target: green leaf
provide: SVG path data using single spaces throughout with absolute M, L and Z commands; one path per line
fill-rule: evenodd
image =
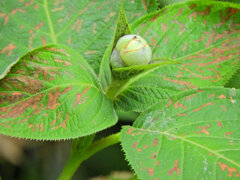
M 74 138 L 91 134 L 104 129 L 115 124 L 117 120 L 116 114 L 113 108 L 112 102 L 102 93 L 96 76 L 92 69 L 83 57 L 82 57 L 74 51 L 64 46 L 50 45 L 35 50 L 27 54 L 22 58 L 5 78 L 0 81 L 0 131 L 2 134 L 24 138 L 49 140 Z
M 151 180 L 160 179 L 189 179 L 190 176 L 192 180 L 205 179 L 237 179 L 240 175 L 240 160 L 239 156 L 240 150 L 240 137 L 239 126 L 240 116 L 239 112 L 240 106 L 240 91 L 235 89 L 213 88 L 186 91 L 181 94 L 160 102 L 144 113 L 134 122 L 134 127 L 126 126 L 121 130 L 121 142 L 127 158 L 140 179 L 147 179 Z
M 239 68 L 240 64 L 240 30 L 239 26 L 240 20 L 240 12 L 237 4 L 219 2 L 196 1 L 178 4 L 165 8 L 154 14 L 149 15 L 136 21 L 131 27 L 132 31 L 144 37 L 152 47 L 153 51 L 153 58 L 168 58 L 180 63 L 175 65 L 167 65 L 153 68 L 123 81 L 124 82 L 115 82 L 120 86 L 112 96 L 117 109 L 128 111 L 143 111 L 150 106 L 162 99 L 165 99 L 181 91 L 200 87 L 219 86 L 223 86 Z
M 148 13 L 151 13 L 156 11 L 158 7 L 157 8 L 157 4 L 155 0 L 125 0 L 124 3 L 124 8 L 126 12 L 127 20 L 128 18 L 129 22 L 132 22 L 145 15 Z
M 94 0 L 88 1 L 82 0 L 60 1 L 36 0 L 22 0 L 11 2 L 8 0 L 0 0 L 0 37 L 1 41 L 0 48 L 0 79 L 4 77 L 12 65 L 16 63 L 21 56 L 33 49 L 47 44 L 58 43 L 64 44 L 74 49 L 83 55 L 95 70 L 95 72 L 98 72 L 101 59 L 110 42 L 113 35 L 118 13 L 120 9 L 120 1 L 114 1 L 114 4 L 109 0 L 102 1 Z M 139 14 L 134 14 L 136 9 L 141 10 L 141 15 L 146 15 L 147 12 L 142 5 L 139 7 L 138 1 L 132 1 L 131 6 L 127 6 L 127 13 L 131 16 L 129 20 L 131 22 L 140 16 Z M 125 4 L 129 4 L 128 0 L 124 0 Z

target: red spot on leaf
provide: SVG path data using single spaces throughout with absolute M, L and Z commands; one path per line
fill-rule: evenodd
M 143 146 L 143 148 L 148 148 L 149 146 L 150 145 L 147 145 Z
M 143 150 L 138 148 L 137 150 L 138 152 L 142 152 Z
M 12 127 L 8 125 L 3 123 L 0 123 L 0 126 L 3 126 L 9 129 Z
M 138 143 L 139 142 L 134 142 L 132 146 L 134 149 L 135 149 Z
M 155 41 L 153 36 L 151 36 L 151 40 L 154 46 L 156 46 L 156 41 Z
M 214 97 L 216 95 L 212 94 L 208 96 L 210 97 L 208 98 Z
M 220 99 L 225 99 L 227 97 L 223 94 L 217 97 Z
M 228 109 L 223 105 L 221 105 L 222 110 L 225 111 Z
M 43 46 L 47 44 L 46 41 L 46 39 L 44 35 L 41 36 L 42 42 L 42 44 Z
M 38 124 L 34 126 L 31 131 L 34 132 L 38 127 L 39 129 L 39 124 Z
M 156 20 L 157 20 L 158 16 L 159 18 L 160 13 L 157 14 L 157 15 L 152 18 L 151 19 L 150 21 L 152 22 Z
M 144 167 L 144 169 L 147 169 L 147 173 L 151 176 L 153 176 L 154 172 L 154 169 L 152 168 L 148 168 Z
M 211 44 L 213 40 L 213 36 L 215 35 L 215 30 L 213 28 L 213 32 L 210 34 L 209 39 L 207 42 L 205 47 L 208 48 Z
M 87 100 L 87 96 L 86 98 L 82 100 L 82 97 L 86 94 L 90 87 L 91 86 L 87 86 L 87 88 L 85 88 L 81 94 L 79 93 L 76 94 L 76 99 L 73 105 L 73 108 L 75 108 L 77 104 L 81 104 L 85 102 Z
M 158 138 L 156 138 L 155 140 L 154 138 L 153 145 L 153 146 L 157 146 L 158 144 Z
M 178 75 L 176 75 L 176 78 L 180 78 L 183 74 L 183 72 L 178 72 Z
M 8 55 L 7 53 L 8 56 L 12 54 L 13 50 L 17 48 L 17 46 L 16 46 L 12 43 L 9 44 L 9 45 L 4 48 L 0 51 L 0 54 L 3 54 L 8 51 Z
M 142 0 L 143 4 L 145 10 L 147 10 L 147 8 L 146 1 L 144 0 Z
M 233 133 L 231 132 L 227 132 L 226 131 L 225 136 L 231 135 Z
M 168 25 L 163 25 L 165 24 L 161 23 L 161 27 L 163 31 L 163 33 L 167 33 L 166 32 L 169 27 Z
M 179 114 L 176 115 L 179 116 L 187 116 L 187 113 L 182 113 L 184 114 L 179 113 Z
M 193 133 L 205 133 L 207 135 L 211 134 L 206 130 L 210 127 L 209 123 L 206 127 L 199 127 L 201 126 L 197 127 L 203 130 L 196 132 Z
M 50 129 L 54 130 L 57 129 L 61 127 L 65 129 L 66 129 L 66 122 L 68 121 L 69 115 L 68 113 L 66 116 L 66 117 L 63 122 L 59 125 Z
M 157 152 L 154 152 L 151 157 L 151 159 L 156 159 L 157 155 Z
M 132 130 L 130 127 L 126 133 L 127 134 L 131 134 L 133 130 Z
M 189 82 L 178 80 L 170 79 L 165 76 L 167 75 L 164 75 L 164 80 L 166 80 L 172 82 L 176 84 L 180 84 L 186 86 L 190 88 L 198 88 L 196 86 L 192 85 L 191 86 L 191 82 Z
M 183 104 L 179 104 L 179 101 L 177 101 L 174 105 L 175 108 L 181 107 L 183 109 L 187 109 Z
M 207 37 L 204 35 L 199 39 L 193 41 L 196 42 L 197 42 L 197 43 L 202 41 Z
M 240 9 L 232 8 L 227 8 L 226 11 L 226 15 L 224 18 L 222 11 L 220 12 L 221 22 L 215 25 L 217 26 L 224 25 L 224 24 L 232 15 L 236 14 L 239 10 Z
M 26 12 L 26 10 L 18 8 L 14 9 L 11 11 L 12 16 L 13 15 L 17 12 L 27 13 Z
M 26 7 L 32 5 L 34 3 L 33 0 L 30 1 L 25 3 L 24 6 Z
M 34 7 L 35 10 L 39 8 L 39 4 L 36 4 Z
M 29 124 L 28 127 L 29 128 L 31 128 L 35 126 L 33 124 Z
M 58 87 L 57 86 L 56 91 L 53 89 L 49 92 L 48 97 L 49 95 L 48 102 L 46 109 L 55 109 L 61 104 L 58 101 L 58 100 L 61 95 L 66 93 L 72 89 L 72 86 L 70 86 L 66 88 L 61 92 L 59 90 L 61 89 Z
M 57 120 L 53 120 L 51 124 L 50 122 L 50 125 L 55 125 L 56 121 Z
M 215 105 L 215 101 L 214 103 L 209 102 L 205 104 L 196 109 L 193 109 L 192 112 L 200 111 L 201 109 L 207 106 L 214 105 Z
M 43 123 L 41 123 L 40 126 L 39 132 L 43 131 L 44 130 Z
M 18 95 L 22 95 L 22 93 L 18 92 L 12 92 L 12 94 L 13 96 Z
M 0 19 L 1 17 L 4 18 L 4 25 L 6 25 L 8 21 L 9 17 L 9 15 L 5 13 L 1 12 L 0 13 Z
M 43 22 L 40 22 L 39 24 L 35 26 L 36 31 L 37 30 L 40 29 L 43 24 Z
M 228 172 L 228 176 L 231 177 L 233 176 L 233 173 L 236 173 L 236 177 L 240 177 L 240 175 L 238 171 L 236 170 L 238 169 L 232 168 L 231 168 L 227 165 L 223 163 L 219 162 L 218 163 L 222 171 L 225 171 L 226 168 Z
M 180 175 L 180 169 L 178 164 L 178 160 L 175 160 L 174 165 L 175 166 L 171 169 L 170 169 L 168 174 L 169 176 L 173 174 L 173 173 L 175 170 L 177 174 Z
M 218 123 L 218 126 L 222 128 L 223 127 L 220 121 L 216 122 Z
M 196 21 L 196 16 L 199 15 L 204 16 L 209 14 L 211 10 L 211 6 L 207 7 L 204 11 L 196 11 L 192 13 L 192 14 L 187 17 L 190 18 L 194 17 Z
M 186 68 L 185 69 L 185 70 L 191 73 L 191 74 L 204 80 L 209 79 L 216 78 L 220 76 L 220 74 L 219 74 L 212 76 L 204 76 L 197 74 Z
M 44 47 L 45 50 L 48 50 L 54 52 L 58 52 L 64 54 L 64 55 L 69 57 L 70 55 L 64 51 L 67 51 L 64 49 L 59 49 L 51 47 Z
M 28 108 L 32 108 L 33 112 L 33 114 L 36 110 L 38 111 L 39 106 L 39 102 L 41 102 L 41 98 L 45 95 L 42 94 L 40 94 L 36 96 L 28 99 L 19 103 L 12 105 L 14 106 L 4 107 L 0 108 L 0 118 L 7 118 L 9 117 L 14 118 L 18 117 L 24 113 Z M 4 114 L 5 113 L 7 114 Z
M 167 44 L 168 42 L 168 36 L 166 36 L 164 43 Z
M 194 9 L 197 5 L 193 3 L 193 5 L 192 3 L 189 7 L 190 9 Z
M 184 98 L 184 101 L 194 98 L 196 96 L 196 92 L 195 94 L 188 96 Z
M 185 51 L 187 49 L 188 43 L 186 41 L 185 44 L 183 48 L 182 47 L 182 51 Z
M 183 10 L 184 10 L 184 8 L 180 8 L 178 12 L 177 16 L 180 16 L 181 15 Z
M 173 101 L 171 100 L 173 99 L 169 99 L 169 103 L 164 106 L 167 107 L 171 105 Z

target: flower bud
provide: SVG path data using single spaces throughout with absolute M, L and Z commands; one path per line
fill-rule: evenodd
M 138 65 L 145 65 L 149 63 L 151 59 L 152 55 L 152 51 L 150 46 L 148 44 L 143 38 L 139 36 L 134 34 L 129 34 L 131 35 L 126 35 L 120 38 L 117 43 L 112 53 L 110 61 L 112 68 L 117 68 L 129 66 Z

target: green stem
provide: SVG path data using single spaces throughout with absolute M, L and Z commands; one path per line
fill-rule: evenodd
M 74 143 L 74 141 L 73 140 L 72 151 L 70 157 L 61 174 L 60 175 L 58 180 L 70 180 L 71 178 L 74 174 L 77 169 L 81 164 L 81 163 L 89 158 L 99 151 L 100 151 L 110 146 L 118 143 L 119 141 L 120 143 L 120 131 L 119 133 L 111 135 L 95 142 L 93 143 L 92 144 L 93 138 L 94 136 L 85 137 L 81 139 L 80 138 L 81 142 Z

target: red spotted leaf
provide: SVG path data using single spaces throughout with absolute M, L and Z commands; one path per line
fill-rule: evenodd
M 191 179 L 195 180 L 204 179 L 236 179 L 240 178 L 240 133 L 239 128 L 240 116 L 239 112 L 240 106 L 240 91 L 235 89 L 213 88 L 194 90 L 187 91 L 155 105 L 144 113 L 140 115 L 138 119 L 134 122 L 134 127 L 126 126 L 121 130 L 121 142 L 127 158 L 140 179 L 156 180 L 159 179 L 169 180 L 176 179 Z
M 50 45 L 35 50 L 27 54 L 13 67 L 8 75 L 0 81 L 0 133 L 6 135 L 24 138 L 49 140 L 58 139 L 65 139 L 74 138 L 94 133 L 110 126 L 116 123 L 117 118 L 111 101 L 101 92 L 97 78 L 95 74 L 85 59 L 72 50 L 64 46 Z
M 112 96 L 117 108 L 124 110 L 144 111 L 148 107 L 162 99 L 165 99 L 181 91 L 202 87 L 217 86 L 221 86 L 225 84 L 240 67 L 240 9 L 238 4 L 209 1 L 193 1 L 180 4 L 176 4 L 165 8 L 155 13 L 140 19 L 133 24 L 131 28 L 133 32 L 142 36 L 146 39 L 151 46 L 153 51 L 153 58 L 174 60 L 178 63 L 174 65 L 168 65 L 152 68 L 126 80 L 116 87 Z
M 33 49 L 48 44 L 58 43 L 67 45 L 81 53 L 85 58 L 89 62 L 96 72 L 98 72 L 99 65 L 103 54 L 112 38 L 120 7 L 120 1 L 115 1 L 112 4 L 111 0 L 106 0 L 102 1 L 96 0 L 87 1 L 83 0 L 59 1 L 39 0 L 18 0 L 10 3 L 9 0 L 0 0 L 0 37 L 1 41 L 0 46 L 0 79 L 5 76 L 11 66 L 16 63 L 19 57 Z M 143 1 L 131 0 L 132 1 L 124 0 L 124 4 L 127 10 L 127 14 L 130 22 L 139 17 L 147 13 L 147 9 L 144 9 Z

